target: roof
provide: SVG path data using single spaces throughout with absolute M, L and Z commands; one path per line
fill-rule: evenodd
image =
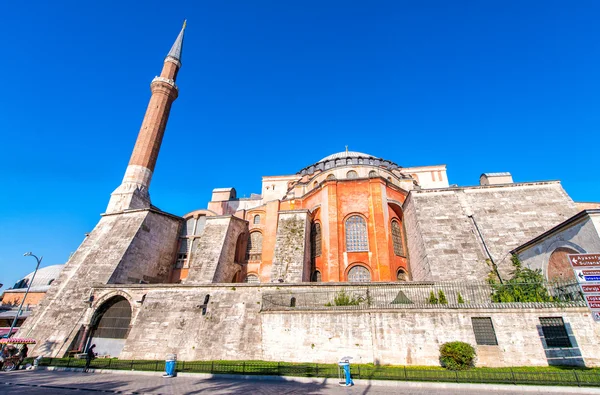
M 552 228 L 547 231 L 528 241 L 514 249 L 509 252 L 512 254 L 517 254 L 530 247 L 534 245 L 545 238 L 556 232 L 561 231 L 569 227 L 574 223 L 586 217 L 600 215 L 600 209 L 590 209 L 586 210 L 583 210 L 571 217 Z
M 51 281 L 55 280 L 58 277 L 64 266 L 64 264 L 58 264 L 45 267 L 38 269 L 37 273 L 35 273 L 35 277 L 31 286 L 30 292 L 45 292 L 49 286 Z M 7 289 L 6 291 L 13 291 L 27 288 L 35 272 L 31 272 L 16 283 L 11 289 Z
M 186 26 L 186 22 L 185 20 L 182 28 L 167 56 L 167 57 L 171 57 L 177 60 L 177 61 L 181 61 L 183 42 L 184 37 L 184 33 Z
M 351 158 L 357 157 L 368 158 L 375 158 L 377 157 L 371 155 L 359 152 L 349 151 L 342 151 L 344 152 L 339 152 L 328 156 L 324 158 L 317 162 L 318 163 L 336 159 Z
M 511 173 L 509 172 L 494 172 L 490 173 L 483 173 L 482 176 L 490 177 L 507 176 L 511 176 Z

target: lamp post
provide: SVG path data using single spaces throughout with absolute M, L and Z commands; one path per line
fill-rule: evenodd
M 15 326 L 21 313 L 22 309 L 24 303 L 35 278 L 38 269 L 43 258 L 43 257 L 39 258 L 35 255 L 30 252 L 28 252 L 23 255 L 26 256 L 32 256 L 36 259 L 37 263 L 36 268 L 30 281 L 24 296 L 20 304 L 19 308 L 8 333 L 6 336 L 7 338 L 10 337 Z

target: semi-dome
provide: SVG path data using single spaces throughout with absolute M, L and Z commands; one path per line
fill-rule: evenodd
M 365 153 L 353 151 L 343 151 L 327 156 L 315 163 L 301 170 L 296 174 L 305 175 L 311 175 L 318 171 L 325 171 L 336 167 L 347 166 L 365 166 L 382 167 L 389 170 L 401 168 L 396 163 Z
M 45 267 L 38 269 L 32 284 L 30 291 L 44 292 L 48 289 L 50 285 L 59 275 L 65 264 L 58 264 Z M 34 272 L 32 272 L 17 282 L 11 289 L 11 291 L 22 290 L 24 291 L 29 285 L 34 274 Z

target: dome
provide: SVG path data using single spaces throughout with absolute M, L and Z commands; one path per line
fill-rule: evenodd
M 56 279 L 59 275 L 65 264 L 58 264 L 45 267 L 38 269 L 32 284 L 30 291 L 45 292 L 49 287 L 50 283 Z M 29 284 L 35 272 L 32 272 L 17 282 L 10 290 L 21 290 L 25 291 Z
M 357 157 L 366 158 L 377 158 L 371 155 L 359 152 L 351 151 L 342 151 L 344 152 L 339 152 L 328 156 L 324 158 L 317 162 L 318 163 L 327 161 L 331 160 L 347 158 L 359 158 Z
M 335 167 L 348 166 L 368 166 L 381 167 L 390 170 L 401 168 L 395 163 L 369 154 L 353 151 L 343 151 L 327 156 L 315 163 L 300 170 L 297 174 L 304 176 L 305 175 L 311 175 L 319 171 L 326 171 Z

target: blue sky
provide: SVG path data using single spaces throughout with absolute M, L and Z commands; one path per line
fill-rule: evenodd
M 8 286 L 34 269 L 35 260 L 21 255 L 28 250 L 44 257 L 44 265 L 64 263 L 95 224 L 124 173 L 149 97 L 149 83 L 158 73 L 184 18 L 188 19 L 179 84 L 181 94 L 174 104 L 150 191 L 154 205 L 178 215 L 206 206 L 213 188 L 235 186 L 239 196 L 260 192 L 261 175 L 291 174 L 327 155 L 348 148 L 389 159 L 403 166 L 447 164 L 451 184 L 475 185 L 481 172 L 511 171 L 516 182 L 559 179 L 575 201 L 600 201 L 600 174 L 594 147 L 600 126 L 600 44 L 599 3 L 595 1 L 272 1 L 117 2 L 47 1 L 6 2 L 0 15 L 3 58 L 0 67 L 4 95 L 0 95 L 0 170 L 0 282 Z

